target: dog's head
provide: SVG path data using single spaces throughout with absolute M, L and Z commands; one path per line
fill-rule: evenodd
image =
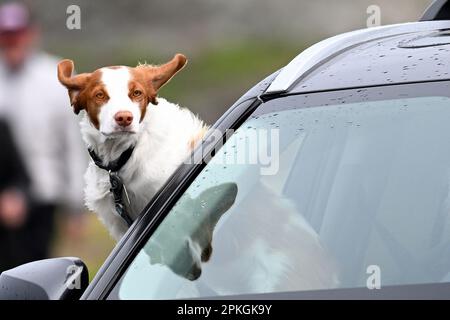
M 134 68 L 124 66 L 104 67 L 90 73 L 84 73 L 77 75 L 72 75 L 74 68 L 74 63 L 70 60 L 62 60 L 58 65 L 58 79 L 68 90 L 71 104 L 75 113 L 78 114 L 81 110 L 85 110 L 93 126 L 106 136 L 112 136 L 123 133 L 137 133 L 144 117 L 149 103 L 157 104 L 157 91 L 174 76 L 177 72 L 183 68 L 187 61 L 186 57 L 178 53 L 170 62 L 159 66 L 141 65 Z

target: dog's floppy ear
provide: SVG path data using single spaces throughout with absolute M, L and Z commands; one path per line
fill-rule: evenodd
M 182 54 L 176 54 L 173 59 L 165 64 L 155 67 L 153 67 L 152 84 L 155 90 L 158 90 L 166 83 L 179 71 L 185 66 L 187 62 L 187 58 Z
M 187 62 L 187 58 L 181 54 L 176 54 L 172 60 L 165 64 L 159 66 L 145 65 L 140 65 L 134 69 L 143 76 L 143 81 L 146 83 L 148 92 L 149 100 L 152 104 L 157 104 L 156 95 L 157 97 L 157 91 L 175 75 L 179 71 L 184 67 Z
M 57 73 L 59 81 L 68 89 L 71 105 L 73 106 L 75 114 L 77 114 L 84 108 L 79 102 L 77 98 L 79 93 L 85 86 L 91 74 L 85 73 L 73 76 L 72 75 L 74 69 L 74 65 L 73 60 L 65 59 L 58 63 Z

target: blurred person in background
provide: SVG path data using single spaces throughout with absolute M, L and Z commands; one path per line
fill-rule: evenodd
M 29 261 L 48 257 L 55 223 L 54 218 L 56 210 L 61 208 L 67 215 L 65 235 L 76 237 L 80 236 L 84 225 L 83 186 L 83 176 L 87 163 L 86 151 L 80 137 L 77 122 L 69 108 L 67 93 L 57 80 L 56 72 L 59 59 L 41 51 L 38 47 L 39 29 L 28 7 L 20 2 L 8 2 L 0 6 L 0 116 L 7 120 L 30 177 L 30 201 L 28 213 L 23 219 L 30 234 L 28 240 L 32 242 L 33 252 L 29 252 Z M 20 215 L 18 209 L 15 214 Z M 16 250 L 22 250 L 19 246 Z
M 26 229 L 26 219 L 28 207 L 28 201 L 27 192 L 29 184 L 29 178 L 22 160 L 12 138 L 8 125 L 3 119 L 0 119 L 0 146 L 1 150 L 0 155 L 0 272 L 25 262 L 30 258 L 31 235 Z

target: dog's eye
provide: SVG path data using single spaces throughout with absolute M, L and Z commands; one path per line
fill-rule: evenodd
M 103 92 L 100 91 L 96 93 L 95 97 L 99 99 L 103 99 L 105 96 Z
M 133 96 L 136 97 L 138 97 L 142 95 L 142 91 L 138 90 L 134 90 L 133 92 Z

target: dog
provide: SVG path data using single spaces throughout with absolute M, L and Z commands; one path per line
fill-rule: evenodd
M 67 89 L 74 113 L 81 116 L 80 126 L 82 136 L 92 158 L 85 174 L 85 202 L 88 209 L 96 213 L 114 239 L 119 240 L 155 194 L 175 170 L 191 153 L 193 149 L 202 139 L 209 127 L 197 116 L 190 111 L 157 96 L 159 89 L 186 65 L 187 59 L 183 54 L 176 54 L 171 61 L 159 66 L 143 64 L 136 67 L 119 66 L 103 67 L 93 72 L 73 75 L 74 67 L 73 61 L 66 59 L 58 63 L 57 74 L 59 80 Z M 115 189 L 118 194 L 110 191 Z

